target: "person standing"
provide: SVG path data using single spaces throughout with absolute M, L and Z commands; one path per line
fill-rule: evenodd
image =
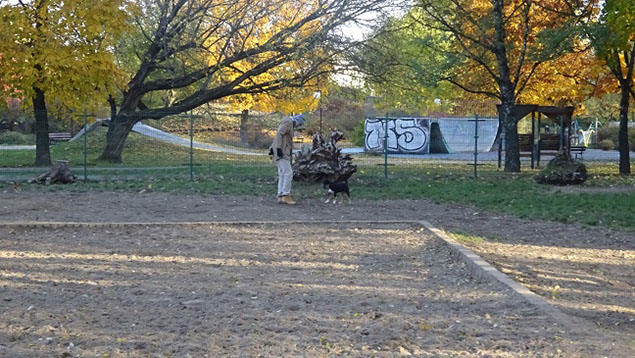
M 278 173 L 278 178 L 277 199 L 278 203 L 292 205 L 297 204 L 291 195 L 291 191 L 293 176 L 293 171 L 291 165 L 291 158 L 293 146 L 294 129 L 301 127 L 305 121 L 304 115 L 300 114 L 299 115 L 283 118 L 278 128 L 272 144 L 269 149 L 269 154 L 272 160 L 277 163 Z

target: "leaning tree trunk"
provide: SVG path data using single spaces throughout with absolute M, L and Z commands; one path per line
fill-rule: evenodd
M 620 174 L 627 175 L 631 173 L 630 164 L 630 158 L 628 138 L 628 127 L 629 93 L 630 86 L 626 83 L 621 83 L 620 119 L 619 134 L 619 169 Z
M 501 104 L 501 121 L 505 135 L 505 163 L 504 172 L 521 172 L 520 161 L 520 156 L 518 134 L 517 128 L 518 118 L 516 118 L 516 111 L 514 110 L 515 104 Z
M 125 142 L 136 121 L 133 117 L 124 115 L 121 111 L 118 115 L 111 119 L 106 138 L 106 146 L 100 158 L 102 160 L 113 162 L 122 162 L 122 157 L 121 157 Z
M 113 96 L 111 95 L 108 96 L 108 101 L 110 108 L 110 118 L 111 120 L 115 118 L 117 115 L 117 109 L 115 100 Z
M 34 87 L 33 106 L 35 118 L 36 144 L 36 151 L 35 166 L 51 166 L 49 131 L 46 103 L 45 102 L 45 94 L 39 87 Z

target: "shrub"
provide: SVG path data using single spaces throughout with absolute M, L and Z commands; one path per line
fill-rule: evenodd
M 605 140 L 610 140 L 614 143 L 618 143 L 619 133 L 619 127 L 617 126 L 608 126 L 606 127 L 602 127 L 598 129 L 597 134 L 598 146 L 599 148 L 599 143 Z
M 585 182 L 588 177 L 586 166 L 582 162 L 574 160 L 566 150 L 560 150 L 541 172 L 534 177 L 535 182 L 542 184 L 561 185 L 581 184 Z
M 355 146 L 357 146 L 364 147 L 365 145 L 365 132 L 364 132 L 365 120 L 361 120 L 355 125 L 352 136 L 352 141 Z
M 603 150 L 612 150 L 616 147 L 615 146 L 614 142 L 610 139 L 604 139 L 598 142 L 598 148 L 602 149 Z
M 248 143 L 251 148 L 266 149 L 270 147 L 274 139 L 274 134 L 270 132 L 264 130 L 260 130 L 255 133 L 248 133 Z
M 325 137 L 329 137 L 331 132 L 336 129 L 343 132 L 346 140 L 351 139 L 360 119 L 365 117 L 362 105 L 356 101 L 349 100 L 344 98 L 330 97 L 325 97 L 321 104 L 322 112 L 322 131 Z M 306 130 L 309 135 L 314 134 L 319 128 L 320 111 L 316 110 L 309 116 L 307 116 Z
M 11 145 L 31 145 L 35 143 L 34 136 L 11 131 L 13 132 L 6 132 L 0 134 L 0 144 Z
M 605 150 L 610 150 L 602 147 L 600 143 L 606 140 L 610 140 L 613 144 L 613 149 L 618 149 L 619 141 L 619 126 L 613 126 L 609 127 L 605 127 L 599 128 L 598 133 L 598 148 Z M 630 150 L 635 151 L 635 128 L 628 128 L 628 138 L 629 146 Z

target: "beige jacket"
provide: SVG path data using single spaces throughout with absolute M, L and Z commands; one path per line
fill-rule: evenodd
M 293 120 L 289 117 L 285 117 L 280 123 L 272 144 L 269 149 L 269 155 L 273 161 L 277 161 L 280 159 L 285 159 L 289 160 L 290 158 L 293 146 L 294 124 Z

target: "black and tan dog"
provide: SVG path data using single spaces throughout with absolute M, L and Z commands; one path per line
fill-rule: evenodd
M 323 187 L 328 190 L 327 194 L 327 198 L 325 203 L 329 203 L 331 198 L 332 193 L 333 204 L 337 202 L 336 198 L 338 193 L 345 194 L 348 198 L 349 203 L 351 200 L 349 187 L 347 181 L 341 181 L 331 182 L 327 180 L 324 182 Z M 343 203 L 343 198 L 342 201 Z

